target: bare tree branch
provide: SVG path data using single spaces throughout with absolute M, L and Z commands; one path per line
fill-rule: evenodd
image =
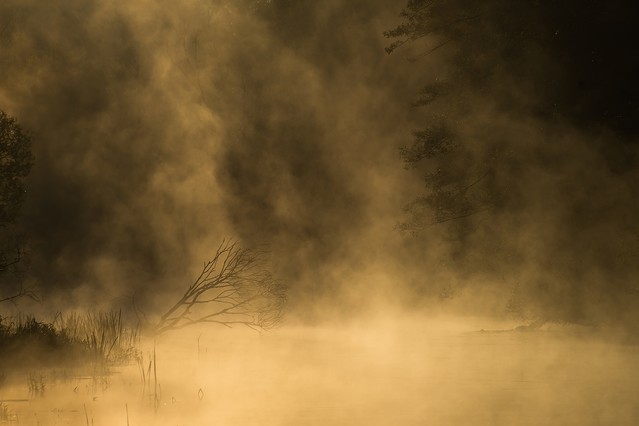
M 256 330 L 269 329 L 281 321 L 281 313 L 286 300 L 284 288 L 266 268 L 264 251 L 241 248 L 236 242 L 223 239 L 212 259 L 205 263 L 199 275 L 176 302 L 162 315 L 153 330 L 156 335 L 172 330 L 177 330 L 194 324 L 213 323 L 229 326 L 240 324 Z
M 19 287 L 21 288 L 14 294 L 10 296 L 0 299 L 0 303 L 5 302 L 9 302 L 15 305 L 17 300 L 26 297 L 38 302 L 40 301 L 39 295 L 32 289 L 23 287 Z

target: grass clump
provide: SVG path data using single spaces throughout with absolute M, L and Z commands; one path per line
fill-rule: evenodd
M 58 363 L 65 359 L 76 359 L 82 352 L 82 348 L 70 340 L 65 334 L 55 330 L 52 324 L 39 321 L 32 315 L 21 315 L 13 318 L 0 317 L 0 358 L 3 364 L 15 367 L 34 365 L 45 366 Z
M 127 327 L 124 323 L 121 312 L 106 312 L 108 313 L 62 314 L 56 315 L 53 321 L 47 322 L 38 320 L 32 315 L 19 315 L 15 317 L 0 317 L 0 364 L 17 368 L 22 367 L 62 367 L 80 362 L 89 362 L 105 364 L 125 363 L 136 359 L 139 339 L 138 327 Z
M 89 313 L 84 314 L 72 313 L 65 315 L 57 315 L 53 324 L 56 329 L 63 333 L 72 341 L 80 344 L 91 353 L 95 359 L 111 363 L 125 363 L 135 359 L 138 352 L 137 347 L 139 343 L 139 326 L 127 327 L 123 319 L 121 311 Z

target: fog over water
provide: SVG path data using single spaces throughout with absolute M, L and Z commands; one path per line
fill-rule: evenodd
M 334 327 L 283 327 L 264 336 L 238 329 L 169 335 L 155 343 L 159 401 L 156 409 L 152 390 L 143 387 L 138 366 L 121 367 L 108 376 L 74 375 L 69 372 L 34 371 L 29 382 L 17 382 L 11 387 L 3 386 L 0 396 L 9 410 L 7 424 L 85 425 L 87 421 L 96 425 L 169 425 L 180 424 L 270 425 L 307 424 L 311 425 L 394 424 L 420 425 L 428 422 L 440 425 L 522 425 L 551 424 L 562 425 L 635 424 L 638 415 L 635 401 L 637 373 L 633 367 L 638 354 L 636 345 L 618 345 L 575 330 L 549 330 L 539 333 L 478 333 L 464 331 L 478 324 L 496 325 L 488 320 L 459 321 L 449 317 L 430 318 L 413 316 Z M 31 382 L 46 384 L 43 392 L 33 396 Z M 151 346 L 145 347 L 144 360 L 152 355 Z
M 159 407 L 152 406 L 137 364 L 125 366 L 109 377 L 38 372 L 49 389 L 36 399 L 32 387 L 6 373 L 6 386 L 0 381 L 1 424 L 86 424 L 90 412 L 97 424 L 126 424 L 147 424 L 478 424 L 635 424 L 639 416 L 633 405 L 639 292 L 639 91 L 633 76 L 639 65 L 630 47 L 638 7 L 626 1 L 512 3 L 507 1 L 273 0 L 63 0 L 1 0 L 0 5 L 0 107 L 30 135 L 34 160 L 17 226 L 26 243 L 19 273 L 0 275 L 0 299 L 28 287 L 41 299 L 0 304 L 0 318 L 30 311 L 49 319 L 58 313 L 119 310 L 131 322 L 143 313 L 153 322 L 178 299 L 225 239 L 268 252 L 267 270 L 287 288 L 281 326 L 265 332 L 213 326 L 166 333 L 155 342 L 162 395 Z M 145 334 L 140 347 L 146 371 L 154 341 Z M 409 40 L 389 54 L 384 50 L 403 37 Z

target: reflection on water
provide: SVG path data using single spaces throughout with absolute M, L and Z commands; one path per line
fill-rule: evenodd
M 472 326 L 446 327 L 418 321 L 408 321 L 392 326 L 373 324 L 344 327 L 299 328 L 289 327 L 260 335 L 243 329 L 166 336 L 156 343 L 158 386 L 144 386 L 138 364 L 119 368 L 110 375 L 75 376 L 65 372 L 33 371 L 23 378 L 6 379 L 0 393 L 0 424 L 39 425 L 338 425 L 461 425 L 591 425 L 600 424 L 633 425 L 639 421 L 639 406 L 635 405 L 639 372 L 634 367 L 639 350 L 636 346 L 604 341 L 585 331 L 558 328 L 533 332 L 471 333 Z M 149 344 L 143 355 L 149 360 L 153 345 Z M 154 403 L 154 392 L 160 404 Z

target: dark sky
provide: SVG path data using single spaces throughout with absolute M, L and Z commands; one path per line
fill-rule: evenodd
M 387 56 L 383 32 L 399 24 L 403 2 L 384 0 L 270 1 L 132 1 L 78 0 L 49 3 L 36 0 L 4 0 L 0 6 L 0 108 L 15 117 L 32 136 L 35 159 L 22 220 L 31 248 L 28 281 L 56 303 L 117 305 L 132 294 L 152 305 L 186 285 L 223 238 L 236 238 L 247 245 L 266 244 L 270 248 L 273 271 L 289 285 L 292 310 L 308 311 L 310 306 L 333 306 L 342 311 L 358 310 L 369 300 L 411 299 L 415 293 L 437 294 L 455 280 L 468 279 L 445 261 L 449 243 L 446 229 L 433 227 L 416 239 L 398 232 L 395 225 L 403 219 L 402 207 L 424 191 L 420 171 L 404 171 L 398 151 L 433 114 L 410 106 L 422 85 L 454 74 L 471 48 L 477 53 L 504 29 L 489 20 L 482 30 L 486 37 L 452 45 L 414 64 L 406 59 L 421 48 L 417 43 Z M 518 211 L 490 219 L 493 228 L 480 228 L 468 244 L 486 241 L 481 232 L 505 234 L 518 251 L 520 276 L 537 275 L 541 265 L 562 273 L 585 262 L 617 256 L 621 246 L 633 253 L 638 209 L 636 58 L 630 45 L 626 2 L 589 2 L 582 8 L 574 3 L 538 14 L 533 26 L 541 35 L 556 30 L 562 37 L 530 63 L 531 55 L 512 60 L 488 48 L 489 68 L 505 69 L 501 84 L 467 92 L 465 117 L 458 131 L 481 142 L 489 135 L 516 142 L 518 175 L 511 192 L 523 194 Z M 619 275 L 616 261 L 601 261 L 592 273 Z M 582 256 L 565 250 L 565 246 L 583 246 Z M 550 258 L 567 267 L 547 267 Z M 443 106 L 438 114 L 455 114 Z M 548 113 L 556 103 L 561 113 Z M 517 113 L 507 105 L 515 99 Z M 419 42 L 438 42 L 435 36 Z

